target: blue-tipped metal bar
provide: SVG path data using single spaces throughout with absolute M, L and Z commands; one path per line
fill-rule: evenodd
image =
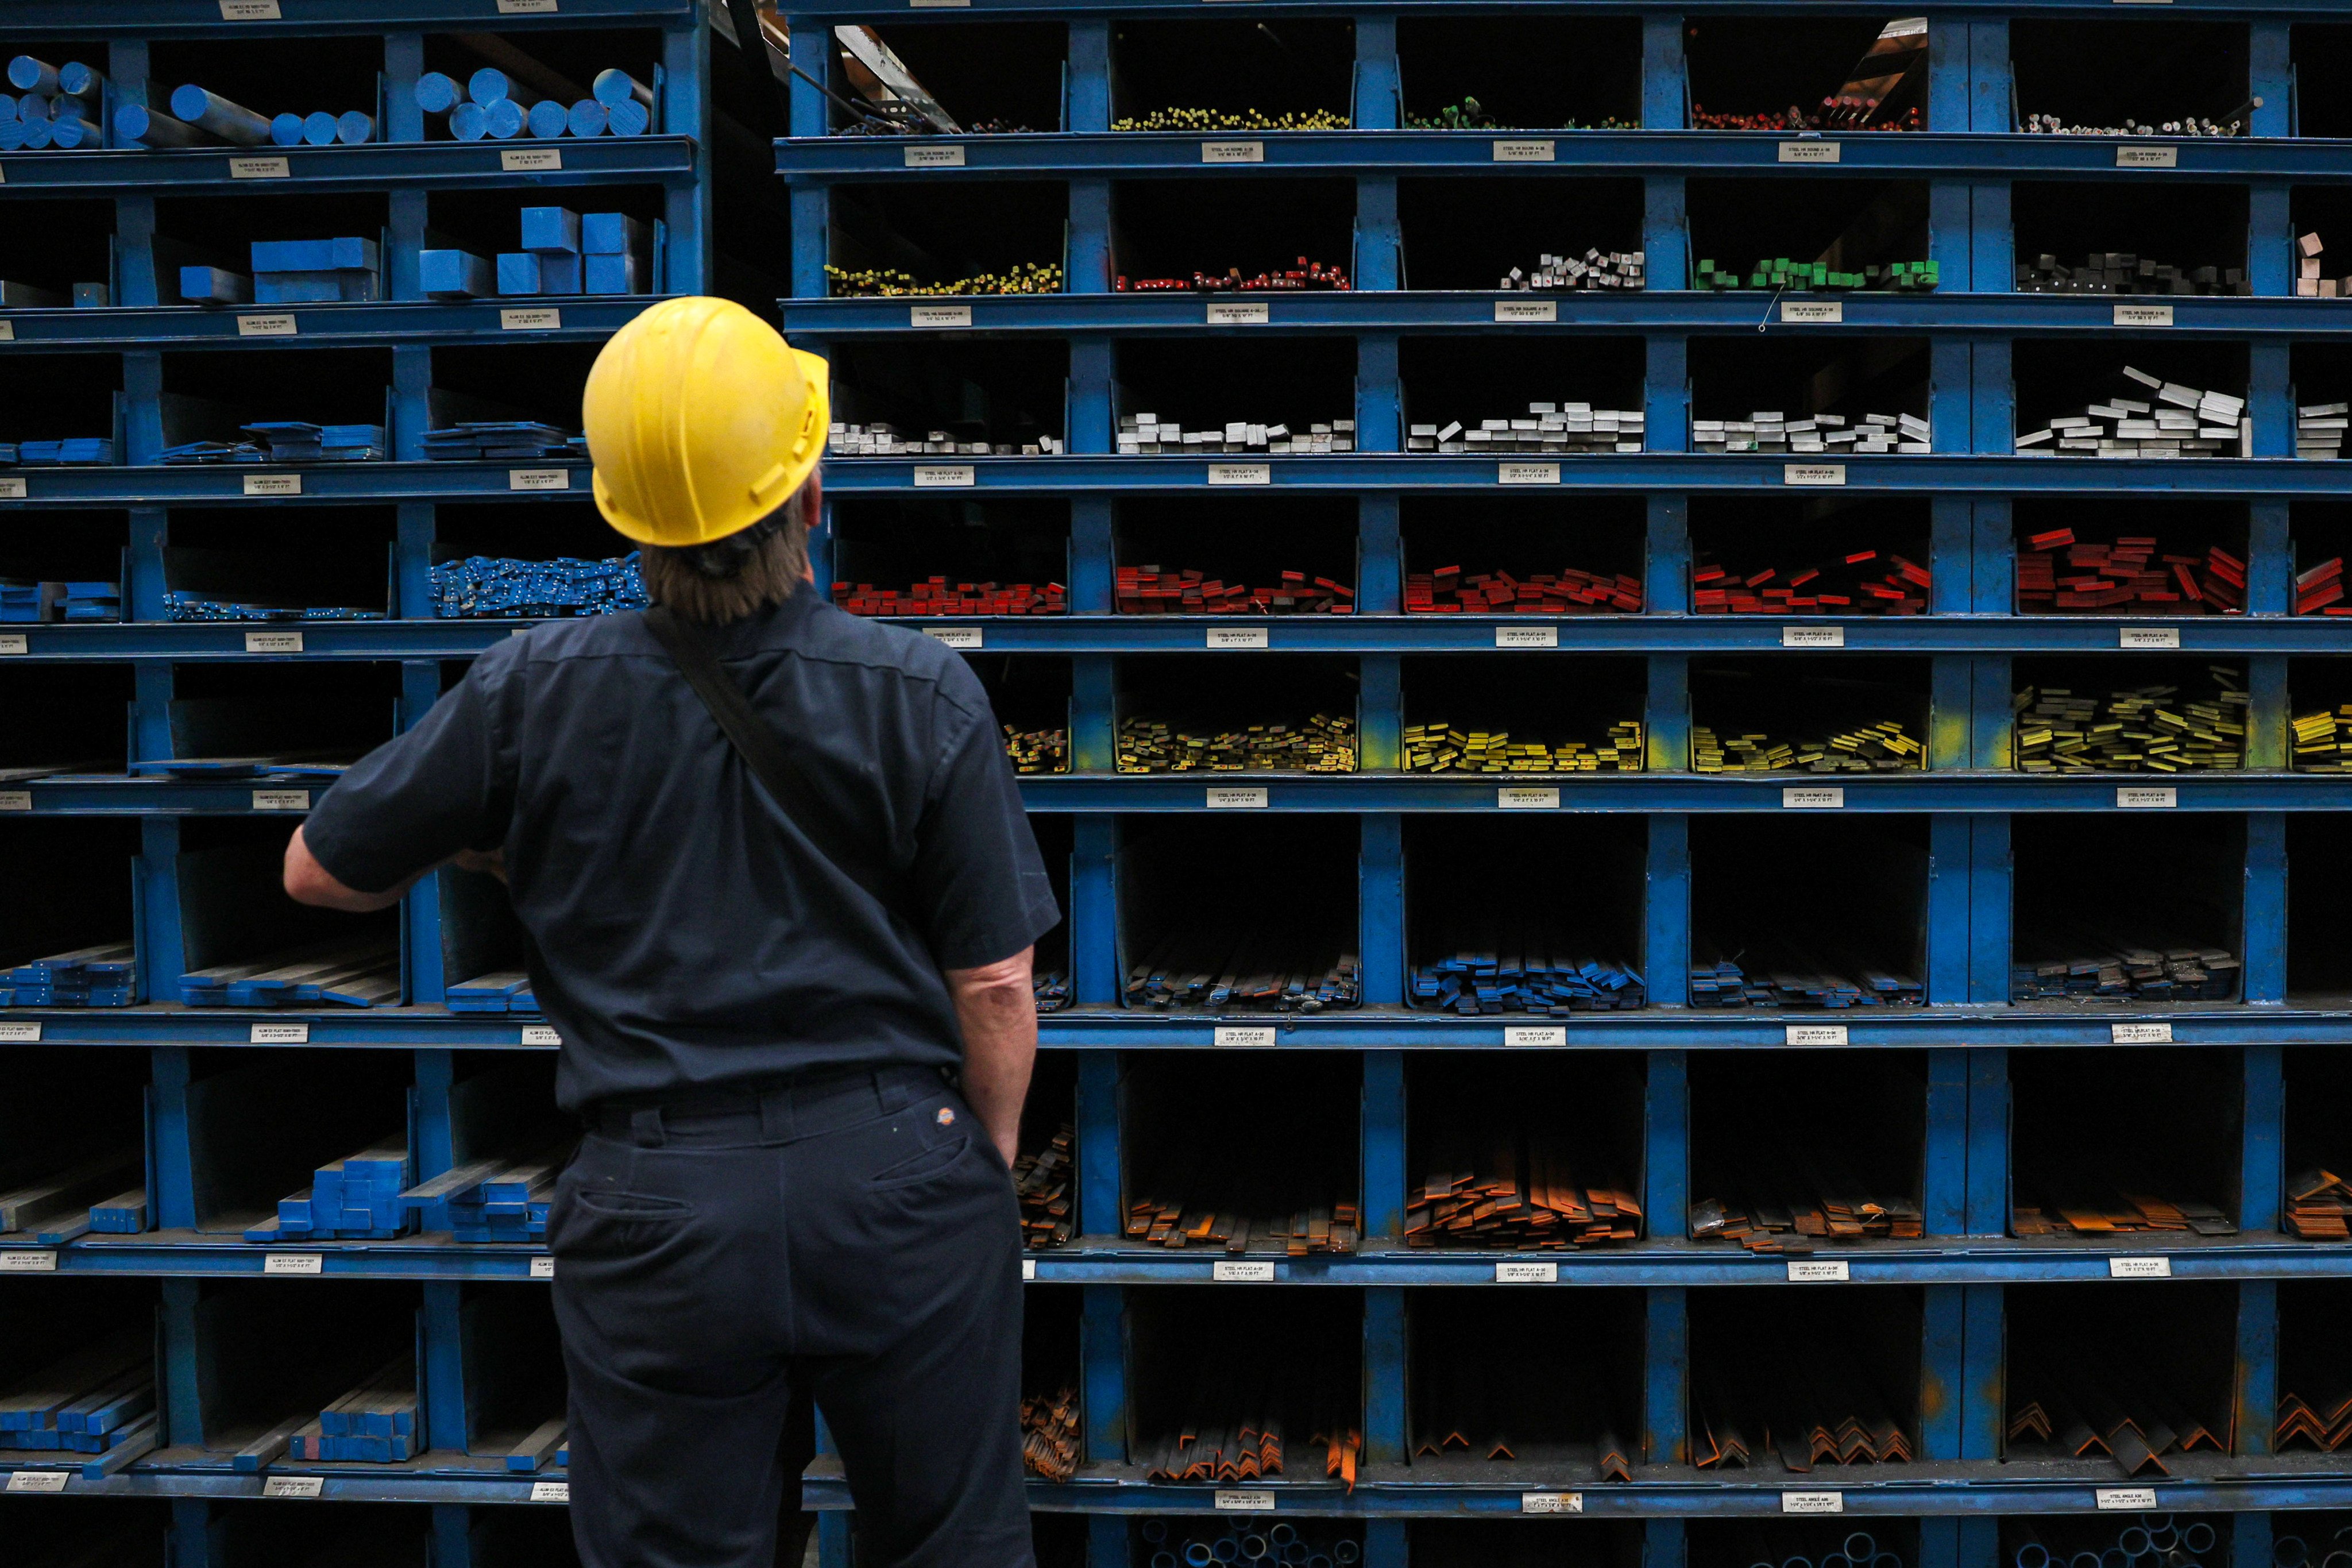
M 49 136 L 52 146 L 61 149 L 95 149 L 103 146 L 104 135 L 101 126 L 84 118 L 76 117 L 49 121 Z
M 18 119 L 28 122 L 45 121 L 52 118 L 53 111 L 50 96 L 36 93 L 26 93 L 17 100 Z
M 58 69 L 58 89 L 65 94 L 96 100 L 102 95 L 106 79 L 97 68 L 79 61 L 69 61 Z
M 337 139 L 341 144 L 355 145 L 372 142 L 375 138 L 375 121 L 372 116 L 361 110 L 347 110 L 336 118 Z
M 483 140 L 488 133 L 487 114 L 482 106 L 469 101 L 456 104 L 449 115 L 448 127 L 453 139 L 468 142 Z
M 595 137 L 605 133 L 609 124 L 610 111 L 606 106 L 593 99 L 580 100 L 572 106 L 567 118 L 569 134 L 577 138 Z
M 27 55 L 20 55 L 12 58 L 7 68 L 6 79 L 10 86 L 20 93 L 53 94 L 59 90 L 59 69 Z
M 307 144 L 316 146 L 331 146 L 337 143 L 340 132 L 339 116 L 320 110 L 304 117 L 302 140 Z
M 425 250 L 420 255 L 420 289 L 431 300 L 457 300 L 488 296 L 497 291 L 497 275 L 493 264 L 488 259 L 457 249 Z
M 614 68 L 601 71 L 593 81 L 592 89 L 594 100 L 609 108 L 633 100 L 649 110 L 653 107 L 654 100 L 652 89 L 624 70 Z
M 468 95 L 472 100 L 486 106 L 499 101 L 513 101 L 525 110 L 540 100 L 540 95 L 515 80 L 507 73 L 493 67 L 485 67 L 474 72 L 467 83 Z
M 512 100 L 503 99 L 489 102 L 484 109 L 484 123 L 487 135 L 493 140 L 509 140 L 520 136 L 526 124 L 527 110 Z
M 171 111 L 177 117 L 237 145 L 263 145 L 270 140 L 270 121 L 262 116 L 192 83 L 174 89 L 170 100 Z
M 303 144 L 306 121 L 302 115 L 289 111 L 273 116 L 270 121 L 270 140 L 273 144 L 285 147 L 294 147 Z
M 451 77 L 442 72 L 426 72 L 419 78 L 415 89 L 415 100 L 425 114 L 446 114 L 467 100 L 466 86 Z
M 184 301 L 201 304 L 231 305 L 251 303 L 253 299 L 253 288 L 250 277 L 207 266 L 184 266 L 180 270 L 180 293 Z
M 117 109 L 114 118 L 114 129 L 119 144 L 142 145 L 152 148 L 182 147 L 212 144 L 217 139 L 175 117 L 140 105 L 125 104 Z
M 650 128 L 651 113 L 648 109 L 631 100 L 613 109 L 608 123 L 609 132 L 616 136 L 632 137 L 646 134 Z
M 530 106 L 526 117 L 525 125 L 529 134 L 533 138 L 549 139 L 563 136 L 569 129 L 570 112 L 562 103 L 551 99 L 544 99 Z

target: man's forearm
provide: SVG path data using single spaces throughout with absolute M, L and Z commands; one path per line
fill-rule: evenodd
M 1020 1121 L 1038 1042 L 1031 971 L 1033 950 L 1025 950 L 1013 958 L 976 969 L 946 971 L 965 1048 L 963 1084 L 964 1095 L 1008 1164 L 1016 1157 Z

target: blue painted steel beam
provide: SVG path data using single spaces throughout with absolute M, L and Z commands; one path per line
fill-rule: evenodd
M 382 191 L 408 185 L 436 189 L 495 188 L 523 191 L 625 181 L 667 184 L 691 182 L 697 177 L 698 144 L 685 136 L 651 135 L 631 138 L 562 139 L 553 143 L 478 142 L 378 143 L 273 149 L 89 150 L 9 154 L 5 161 L 5 192 L 16 195 L 124 195 L 237 192 Z M 258 178 L 236 173 L 239 167 L 273 171 Z M 273 174 L 281 159 L 288 173 Z M 533 153 L 541 162 L 518 162 Z
M 24 478 L 27 493 L 22 500 L 0 502 L 0 515 L 35 506 L 123 508 L 145 505 L 244 505 L 255 499 L 243 487 L 254 474 L 299 477 L 302 500 L 310 502 L 389 503 L 412 500 L 527 501 L 548 499 L 578 500 L 589 495 L 589 467 L 559 461 L 506 464 L 415 461 L 319 464 L 306 467 L 257 465 L 231 468 L 215 465 L 36 468 L 11 471 Z M 564 489 L 522 489 L 511 477 L 516 470 L 561 470 L 571 476 Z M 133 424 L 132 456 L 140 456 L 139 425 Z M 154 355 L 125 354 L 126 374 L 133 363 Z M 160 445 L 160 425 L 153 438 Z
M 220 37 L 226 29 L 218 0 L 110 0 L 100 9 L 85 0 L 10 0 L 0 40 L 100 37 Z M 235 24 L 236 37 L 254 38 L 376 33 L 401 27 L 479 27 L 494 14 L 477 0 L 364 0 L 363 4 L 306 5 L 295 0 L 282 18 Z M 562 0 L 560 10 L 497 12 L 494 20 L 500 33 L 608 27 L 616 22 L 693 21 L 697 14 L 696 0 Z
M 555 302 L 559 326 L 501 332 L 501 303 L 492 300 L 455 303 L 407 300 L 306 306 L 286 310 L 209 309 L 179 305 L 7 311 L 14 339 L 0 342 L 0 354 L 151 348 L 160 343 L 269 352 L 397 342 L 602 341 L 656 300 L 655 296 L 618 298 L 583 297 Z M 291 336 L 249 336 L 239 333 L 239 318 L 291 313 L 298 331 Z M 395 245 L 392 253 L 395 265 L 404 251 Z
M 1120 16 L 1161 11 L 1197 16 L 1197 5 L 1180 0 L 974 0 L 963 14 L 977 19 L 1029 16 L 1064 18 L 1075 14 Z M 2325 20 L 2338 16 L 2337 0 L 2253 0 L 2242 5 L 2231 0 L 2178 0 L 2170 14 L 2220 16 L 2237 20 L 2253 15 Z M 2111 15 L 2112 0 L 1953 0 L 1936 8 L 1953 15 Z M 1269 0 L 1251 7 L 1252 15 L 1374 14 L 1397 10 L 1425 11 L 1428 0 Z M 1494 0 L 1480 9 L 1498 13 L 1622 15 L 1630 8 L 1622 0 Z M 1813 0 L 1805 5 L 1807 15 L 1884 20 L 1885 9 L 1866 0 Z M 1755 14 L 1755 0 L 1678 0 L 1664 15 Z M 856 20 L 873 17 L 873 6 L 853 0 L 831 0 L 822 5 L 795 5 L 794 9 L 820 17 Z M 1645 19 L 1658 13 L 1644 7 Z

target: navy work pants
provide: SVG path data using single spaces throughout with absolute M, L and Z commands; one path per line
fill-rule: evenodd
M 841 1453 L 856 1512 L 859 1568 L 1034 1568 L 1017 1430 L 1022 1314 L 1017 1207 L 1005 1166 L 977 1117 L 935 1071 L 895 1068 L 729 1100 L 601 1110 L 555 1191 L 548 1234 L 557 1262 L 553 1293 L 569 1382 L 571 1516 L 583 1568 L 774 1568 L 779 1517 L 797 1510 L 801 1469 L 810 1457 L 806 1402 L 813 1396 Z

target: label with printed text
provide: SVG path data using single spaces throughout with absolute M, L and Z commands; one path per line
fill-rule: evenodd
M 60 1493 L 65 1490 L 70 1475 L 70 1471 L 36 1470 L 17 1470 L 9 1475 L 6 1490 L 11 1493 Z
M 1784 301 L 1780 305 L 1780 319 L 1784 323 L 1800 324 L 1843 324 L 1843 301 Z
M 1556 787 L 1498 787 L 1496 802 L 1498 809 L 1558 809 L 1560 804 L 1560 791 Z
M 294 790 L 256 790 L 251 793 L 251 809 L 257 811 L 307 811 L 310 809 L 310 792 L 306 789 Z
M 281 156 L 234 156 L 227 161 L 231 178 L 238 180 L 290 178 L 290 166 L 288 158 Z
M 0 812 L 10 811 L 30 811 L 33 807 L 31 793 L 27 791 L 0 791 Z
M 1503 300 L 1495 301 L 1493 318 L 1496 322 L 1556 322 L 1558 319 L 1558 303 L 1551 300 Z
M 1276 1266 L 1271 1260 L 1218 1260 L 1213 1264 L 1213 1282 L 1273 1282 L 1276 1278 Z
M 219 10 L 223 21 L 282 20 L 279 0 L 219 0 Z
M 1264 144 L 1262 141 L 1250 140 L 1246 141 L 1206 141 L 1201 144 L 1201 162 L 1205 164 L 1229 164 L 1259 163 L 1264 163 Z
M 562 324 L 561 310 L 557 308 L 503 308 L 499 309 L 499 327 L 502 331 L 560 330 Z
M 272 1253 L 265 1255 L 263 1273 L 267 1276 L 320 1276 L 323 1272 L 323 1255 L 319 1253 Z
M 559 0 L 497 0 L 497 8 L 500 15 L 557 14 L 559 10 Z
M 1567 1031 L 1564 1026 L 1506 1026 L 1502 1033 L 1505 1047 L 1564 1047 L 1567 1043 Z
M 1541 462 L 1524 463 L 1505 462 L 1498 465 L 1497 482 L 1503 485 L 1554 485 L 1560 483 L 1560 464 Z
M 1492 143 L 1491 159 L 1496 163 L 1553 163 L 1556 159 L 1556 142 L 1549 139 L 1498 139 Z
M 14 342 L 16 337 L 14 322 L 7 320 L 0 320 L 0 342 Z
M 247 631 L 243 634 L 244 650 L 250 654 L 291 654 L 304 652 L 304 635 L 298 631 L 276 632 Z
M 571 470 L 566 468 L 509 469 L 509 487 L 510 491 L 547 492 L 571 490 Z
M 1844 805 L 1843 786 L 1825 787 L 1784 787 L 1781 792 L 1781 804 L 1784 809 L 1842 809 Z
M 1784 1033 L 1784 1043 L 1790 1046 L 1805 1047 L 1844 1046 L 1849 1044 L 1848 1028 L 1845 1025 L 1787 1025 Z
M 1213 1505 L 1215 1511 L 1273 1511 L 1276 1508 L 1276 1494 L 1269 1490 L 1237 1490 L 1222 1489 L 1214 1491 Z
M 260 474 L 242 476 L 242 494 L 248 497 L 290 496 L 303 494 L 301 475 Z
M 535 1503 L 569 1504 L 569 1481 L 541 1480 L 532 1483 L 529 1500 Z
M 1507 626 L 1495 628 L 1495 646 L 1498 648 L 1556 648 L 1559 645 L 1559 631 L 1556 626 Z
M 1782 1514 L 1832 1515 L 1843 1513 L 1843 1494 L 1837 1491 L 1783 1491 L 1780 1495 Z
M 1841 163 L 1841 144 L 1833 142 L 1810 141 L 1785 142 L 1779 142 L 1777 161 L 1781 163 L 1811 164 L 1829 164 Z
M 909 307 L 909 325 L 915 328 L 949 328 L 970 327 L 972 323 L 971 307 L 968 305 L 918 305 Z
M 26 481 L 24 478 L 10 477 L 0 477 L 0 500 L 27 500 Z
M 533 1257 L 530 1263 L 529 1277 L 535 1279 L 551 1279 L 555 1273 L 555 1260 L 551 1256 Z
M 970 465 L 919 465 L 913 468 L 912 478 L 915 488 L 970 488 L 976 484 L 976 468 Z
M 264 315 L 240 315 L 236 317 L 236 327 L 239 337 L 288 337 L 299 335 L 295 317 L 289 313 L 275 313 Z
M 1270 631 L 1262 627 L 1211 627 L 1204 630 L 1204 647 L 1209 649 L 1267 649 L 1270 646 Z
M 1270 304 L 1266 300 L 1251 301 L 1211 301 L 1206 306 L 1205 322 L 1210 326 L 1229 325 L 1270 324 Z
M 265 1481 L 263 1496 L 269 1499 L 303 1500 L 317 1500 L 322 1496 L 324 1480 L 322 1477 L 268 1477 Z
M 2169 327 L 2175 325 L 2174 308 L 2171 304 L 2129 304 L 2118 303 L 2113 307 L 2113 323 L 2119 327 Z
M 0 1250 L 0 1273 L 54 1272 L 57 1268 L 57 1254 L 53 1248 Z
M 2140 627 L 2126 626 L 2119 629 L 2119 647 L 2127 649 L 2177 649 L 2181 647 L 2180 633 L 2178 627 L 2149 626 Z
M 1276 1047 L 1277 1030 L 1273 1026 L 1219 1026 L 1214 1028 L 1213 1037 L 1214 1045 L 1221 1047 L 1229 1047 L 1260 1048 Z
M 1536 1514 L 1581 1513 L 1583 1510 L 1583 1495 L 1580 1492 L 1527 1492 L 1521 1494 L 1520 1506 L 1522 1513 Z
M 2168 1279 L 2172 1277 L 2171 1259 L 2168 1257 L 2112 1257 L 2107 1260 L 2109 1277 L 2113 1279 Z
M 903 166 L 909 168 L 966 167 L 966 149 L 961 145 L 941 146 L 908 146 L 903 151 Z
M 508 173 L 559 172 L 563 168 L 562 154 L 558 149 L 513 149 L 500 151 L 500 171 Z
M 911 8 L 968 8 L 971 0 L 908 0 Z
M 525 1046 L 546 1047 L 559 1047 L 563 1043 L 558 1030 L 549 1026 L 527 1026 L 520 1028 L 519 1043 Z
M 947 647 L 963 649 L 981 649 L 984 644 L 984 633 L 982 628 L 971 626 L 956 626 L 952 627 L 925 627 L 924 633 Z
M 1846 466 L 1842 464 L 1784 464 L 1784 485 L 1805 487 L 1843 487 L 1846 483 Z
M 2178 168 L 2179 164 L 2179 148 L 2168 146 L 2119 146 L 2115 153 L 2116 168 L 2154 169 Z
M 2116 1023 L 2111 1025 L 2111 1044 L 2173 1044 L 2172 1026 L 2168 1023 Z
M 1845 646 L 1844 628 L 1838 626 L 1783 626 L 1780 642 L 1785 647 L 1842 647 Z
M 13 656 L 28 654 L 29 649 L 27 636 L 22 634 L 0 634 L 0 656 Z
M 1207 471 L 1207 483 L 1212 486 L 1270 485 L 1272 472 L 1271 465 L 1264 463 L 1210 463 Z
M 1033 1258 L 1023 1258 L 1023 1279 L 1025 1282 L 1034 1281 L 1037 1279 L 1036 1268 L 1036 1260 Z
M 1843 1259 L 1789 1259 L 1786 1265 L 1786 1278 L 1791 1282 L 1850 1282 L 1849 1263 Z
M 248 1042 L 257 1045 L 309 1044 L 309 1026 L 301 1023 L 261 1024 L 250 1025 Z
M 1494 1276 L 1496 1283 L 1556 1283 L 1558 1279 L 1558 1265 L 1555 1261 L 1507 1260 L 1496 1262 Z
M 1205 806 L 1209 809 L 1238 809 L 1268 808 L 1270 805 L 1268 789 L 1265 786 L 1209 786 L 1205 792 Z
M 2104 1511 L 2151 1511 L 2158 1507 L 2156 1489 L 2146 1487 L 2129 1488 L 2095 1488 L 2095 1509 Z
M 2177 786 L 2118 786 L 2116 795 L 2116 805 L 2120 809 L 2161 809 L 2177 807 L 2179 804 Z
M 0 1043 L 38 1043 L 42 1037 L 42 1026 L 39 1022 L 0 1023 Z

